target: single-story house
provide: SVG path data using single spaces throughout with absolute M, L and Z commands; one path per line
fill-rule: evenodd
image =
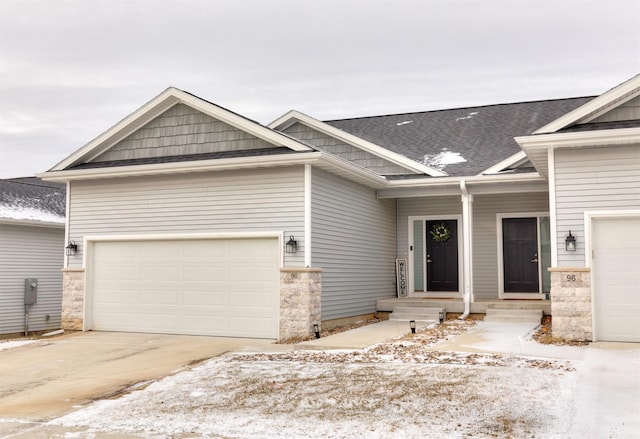
M 553 313 L 556 335 L 571 339 L 640 341 L 639 263 L 640 255 L 640 75 L 597 97 L 559 99 L 325 121 L 292 110 L 265 126 L 184 91 L 171 87 L 42 175 L 45 180 L 67 183 L 68 239 L 80 244 L 77 253 L 66 257 L 62 323 L 65 328 L 273 338 L 280 339 L 310 334 L 315 323 L 325 325 L 387 309 L 397 303 L 413 306 L 436 302 L 450 312 L 484 312 L 491 304 L 541 308 Z
M 65 230 L 65 185 L 57 183 L 43 181 L 35 177 L 0 180 L 0 334 L 12 334 L 59 329 L 61 324 L 62 277 Z M 29 292 L 27 302 L 25 304 L 25 292 Z

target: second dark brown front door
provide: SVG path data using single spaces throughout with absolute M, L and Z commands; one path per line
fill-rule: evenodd
M 538 251 L 537 218 L 505 218 L 502 223 L 503 233 L 504 284 L 504 292 L 522 292 L 539 293 L 538 265 L 539 258 Z

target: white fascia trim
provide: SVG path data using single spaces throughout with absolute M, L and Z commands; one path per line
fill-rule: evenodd
M 297 111 L 293 110 L 268 125 L 269 128 L 276 129 L 284 129 L 296 122 L 298 122 L 351 145 L 415 172 L 423 173 L 433 177 L 439 177 L 448 176 L 448 174 L 431 167 L 421 164 L 404 156 L 391 151 L 318 120 Z
M 230 125 L 253 135 L 277 146 L 284 146 L 296 151 L 311 151 L 311 148 L 291 138 L 202 99 L 173 87 L 170 87 L 106 131 L 55 166 L 51 170 L 62 170 L 76 163 L 85 157 L 94 158 L 150 120 L 178 103 L 182 103 Z
M 109 168 L 96 168 L 80 170 L 56 171 L 50 171 L 36 175 L 46 181 L 57 181 L 61 182 L 73 180 L 81 180 L 105 178 L 150 175 L 195 172 L 230 170 L 263 167 L 304 164 L 319 160 L 323 154 L 318 152 L 311 152 L 306 154 L 296 155 L 286 154 L 282 155 L 204 160 L 198 161 L 179 162 L 125 166 Z
M 496 174 L 488 176 L 482 175 L 467 177 L 445 177 L 441 178 L 394 180 L 388 182 L 388 188 L 416 187 L 457 186 L 461 185 L 459 181 L 464 180 L 468 188 L 470 184 L 490 184 L 501 183 L 524 182 L 543 182 L 546 180 L 537 173 L 524 173 L 522 174 Z
M 478 175 L 496 174 L 502 171 L 506 168 L 512 167 L 524 161 L 528 158 L 524 150 L 517 153 L 486 169 Z
M 619 105 L 640 94 L 640 74 L 636 76 L 597 97 L 585 104 L 544 126 L 534 132 L 533 134 L 553 133 L 570 125 L 580 121 L 585 122 L 592 120 L 611 109 L 610 105 L 615 102 Z
M 514 138 L 523 150 L 549 147 L 558 148 L 585 147 L 640 143 L 640 127 L 629 128 L 575 132 L 543 134 L 519 137 Z
M 64 222 L 43 221 L 24 219 L 0 218 L 0 224 L 37 227 L 54 228 L 65 228 L 65 223 Z
M 320 158 L 319 162 L 328 164 L 335 169 L 338 169 L 365 180 L 371 185 L 376 188 L 381 188 L 386 187 L 389 183 L 387 179 L 372 171 L 357 165 L 349 161 L 333 155 L 331 154 L 318 152 L 314 154 L 320 154 Z

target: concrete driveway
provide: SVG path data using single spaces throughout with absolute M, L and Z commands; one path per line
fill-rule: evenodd
M 15 431 L 18 425 L 44 421 L 66 414 L 78 406 L 94 400 L 114 397 L 124 392 L 226 352 L 254 348 L 274 343 L 270 340 L 127 333 L 99 332 L 78 332 L 40 341 L 0 352 L 0 434 Z

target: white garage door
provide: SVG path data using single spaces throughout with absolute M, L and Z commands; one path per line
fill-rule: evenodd
M 604 341 L 619 341 L 640 342 L 640 218 L 628 217 L 612 219 L 593 219 L 593 246 L 594 254 L 593 265 L 594 325 L 596 339 Z
M 89 304 L 91 315 L 90 326 L 93 330 L 266 338 L 278 338 L 279 240 L 271 238 L 246 239 L 173 240 L 153 241 L 94 242 Z

